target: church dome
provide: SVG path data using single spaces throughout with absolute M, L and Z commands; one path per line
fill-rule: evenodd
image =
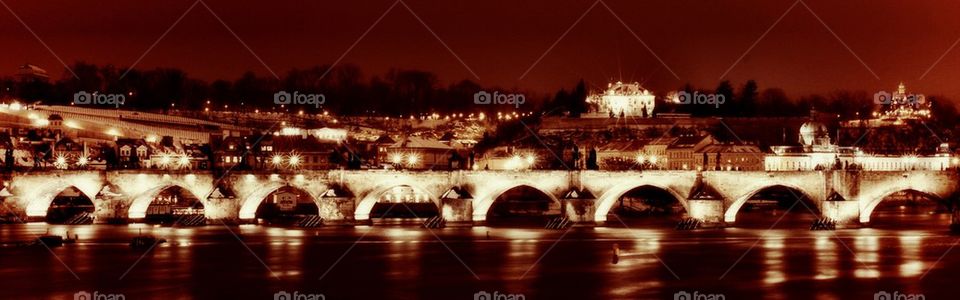
M 799 133 L 800 143 L 805 146 L 825 146 L 830 144 L 829 130 L 825 124 L 814 121 L 810 121 L 801 125 Z

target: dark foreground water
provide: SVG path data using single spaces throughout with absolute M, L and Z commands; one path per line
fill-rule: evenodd
M 101 295 L 123 294 L 126 299 L 274 299 L 275 293 L 323 294 L 328 299 L 475 299 L 475 293 L 523 294 L 524 299 L 674 299 L 674 293 L 724 294 L 725 299 L 785 298 L 790 299 L 872 299 L 878 291 L 904 294 L 923 293 L 926 299 L 955 299 L 960 290 L 960 250 L 949 251 L 957 241 L 944 227 L 929 229 L 852 229 L 812 232 L 805 229 L 733 229 L 678 231 L 671 229 L 579 228 L 564 231 L 535 229 L 451 228 L 430 230 L 413 227 L 378 227 L 290 229 L 255 226 L 175 228 L 140 225 L 119 226 L 99 225 L 71 226 L 24 224 L 0 226 L 0 299 L 73 299 L 77 291 L 97 292 Z M 68 230 L 79 235 L 79 243 L 53 248 L 13 246 L 13 242 L 30 240 L 46 232 L 61 234 Z M 151 251 L 130 249 L 127 242 L 141 231 L 169 240 Z M 622 249 L 618 261 L 613 263 L 613 245 Z

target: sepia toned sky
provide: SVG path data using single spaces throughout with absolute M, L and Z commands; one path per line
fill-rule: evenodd
M 747 79 L 756 79 L 762 87 L 781 87 L 791 95 L 828 92 L 836 89 L 891 90 L 902 80 L 915 92 L 960 99 L 960 49 L 951 49 L 960 38 L 960 1 L 936 0 L 861 0 L 839 1 L 809 0 L 675 1 L 597 0 L 457 0 L 259 1 L 189 0 L 139 1 L 45 1 L 3 0 L 7 7 L 0 7 L 0 75 L 13 75 L 18 65 L 28 62 L 40 65 L 59 78 L 65 71 L 59 59 L 69 64 L 76 61 L 143 68 L 177 67 L 200 79 L 233 79 L 248 70 L 261 75 L 282 74 L 290 69 L 338 62 L 359 65 L 367 75 L 383 72 L 392 67 L 427 70 L 437 73 L 444 83 L 470 78 L 484 85 L 549 92 L 582 78 L 597 87 L 610 80 L 639 81 L 658 92 L 677 88 L 688 82 L 696 86 L 714 87 L 722 77 L 739 85 Z

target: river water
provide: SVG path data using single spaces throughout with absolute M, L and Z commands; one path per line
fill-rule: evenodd
M 523 294 L 524 299 L 673 299 L 676 292 L 724 295 L 725 299 L 871 299 L 879 291 L 906 294 L 922 293 L 928 299 L 955 299 L 960 289 L 960 250 L 951 250 L 959 238 L 949 235 L 945 226 L 935 228 L 841 229 L 834 231 L 810 231 L 806 229 L 734 228 L 688 231 L 599 227 L 562 230 L 455 227 L 428 230 L 414 226 L 368 226 L 301 229 L 246 225 L 175 228 L 146 225 L 52 225 L 33 223 L 0 226 L 0 299 L 71 299 L 79 291 L 124 295 L 125 299 L 272 299 L 278 291 L 323 295 L 328 299 L 474 299 L 475 293 Z M 79 236 L 79 243 L 52 248 L 16 246 L 17 241 L 28 241 L 44 233 L 63 234 L 68 231 Z M 169 240 L 149 251 L 129 248 L 128 241 L 142 232 Z M 621 251 L 614 263 L 614 245 Z

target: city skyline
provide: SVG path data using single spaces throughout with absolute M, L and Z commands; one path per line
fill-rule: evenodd
M 174 0 L 165 2 L 0 0 L 0 156 L 0 299 L 124 300 L 129 299 L 471 299 L 475 300 L 612 299 L 730 300 L 737 299 L 951 299 L 960 265 L 960 83 L 960 2 L 888 0 L 547 1 L 469 0 L 276 1 Z

